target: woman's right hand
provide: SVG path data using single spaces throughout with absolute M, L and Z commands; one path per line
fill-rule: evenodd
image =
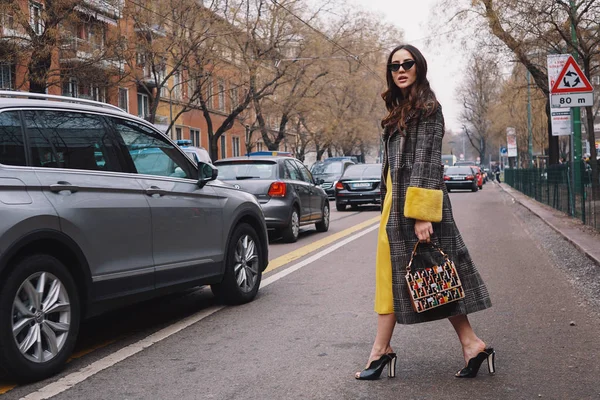
M 431 239 L 431 235 L 433 234 L 433 230 L 432 223 L 428 221 L 416 220 L 414 230 L 415 228 L 415 233 L 420 242 L 425 242 L 429 243 Z

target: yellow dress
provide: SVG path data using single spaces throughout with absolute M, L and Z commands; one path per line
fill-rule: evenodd
M 379 230 L 377 251 L 376 258 L 376 278 L 375 305 L 374 309 L 377 314 L 390 314 L 394 312 L 393 304 L 392 283 L 392 269 L 390 247 L 386 230 L 386 226 L 390 215 L 392 203 L 392 185 L 390 172 L 388 168 L 386 179 L 386 186 L 388 189 L 385 196 L 382 208 L 382 213 Z

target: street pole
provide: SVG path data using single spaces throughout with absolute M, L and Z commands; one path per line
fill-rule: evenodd
M 581 113 L 579 107 L 572 107 L 571 110 L 573 125 L 573 151 L 572 155 L 574 175 L 574 188 L 579 188 L 581 184 L 581 171 L 582 151 L 581 128 Z M 572 50 L 573 59 L 578 60 L 578 54 L 576 49 L 577 45 L 577 41 L 576 28 L 574 24 L 574 18 L 576 10 L 575 1 L 571 0 L 569 1 L 570 7 L 571 30 Z
M 533 149 L 532 126 L 532 120 L 531 105 L 530 82 L 530 73 L 527 69 L 527 86 L 528 102 L 527 106 L 528 122 L 528 145 L 529 167 L 533 167 Z

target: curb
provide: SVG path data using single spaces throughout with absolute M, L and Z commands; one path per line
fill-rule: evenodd
M 501 189 L 503 191 L 509 195 L 517 202 L 539 218 L 543 222 L 574 246 L 591 260 L 598 266 L 600 266 L 600 257 L 590 253 L 585 246 L 576 239 L 569 236 L 558 227 L 550 221 L 546 219 L 528 203 L 538 204 L 543 205 L 535 200 L 530 198 L 523 194 L 522 194 L 506 184 L 498 183 L 494 182 L 494 184 L 498 185 Z M 516 192 L 519 195 L 515 195 Z M 525 198 L 520 198 L 522 196 Z M 565 217 L 572 218 L 568 216 Z

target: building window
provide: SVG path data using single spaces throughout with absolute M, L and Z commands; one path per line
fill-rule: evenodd
M 63 96 L 78 97 L 79 91 L 79 85 L 77 79 L 73 78 L 69 78 L 63 81 L 63 83 L 62 92 Z
M 177 100 L 181 100 L 182 96 L 181 85 L 181 73 L 177 70 L 173 75 L 173 85 L 171 89 L 173 92 L 173 97 Z
M 174 139 L 178 140 L 181 140 L 182 138 L 182 128 L 180 127 L 176 127 L 175 130 L 176 134 L 176 138 Z
M 207 97 L 206 102 L 207 108 L 211 109 L 213 106 L 213 81 L 211 77 L 209 77 L 206 82 L 207 88 Z
M 258 142 L 256 145 L 257 151 L 263 151 L 263 144 L 262 142 Z
M 4 13 L 6 14 L 0 14 L 0 22 L 2 26 L 6 29 L 13 30 L 15 29 L 14 19 L 13 15 Z
M 226 158 L 226 136 L 223 134 L 221 137 L 221 158 Z
M 238 137 L 233 137 L 232 140 L 232 152 L 234 157 L 240 156 L 240 138 Z
M 192 145 L 197 147 L 201 147 L 200 130 L 191 128 L 190 131 L 190 138 L 192 142 Z
M 221 112 L 225 110 L 225 86 L 224 81 L 220 80 L 218 86 L 218 102 L 219 100 L 218 108 Z
M 42 11 L 42 5 L 34 2 L 29 2 L 30 18 L 30 24 L 32 28 L 37 35 L 41 35 L 43 28 L 43 22 L 41 17 Z
M 128 108 L 128 89 L 123 88 L 119 88 L 118 95 L 118 107 L 122 109 L 127 112 L 129 111 Z
M 0 63 L 0 89 L 5 89 L 14 90 L 15 86 L 15 75 L 14 70 L 15 66 L 10 64 L 4 64 Z
M 138 116 L 145 119 L 149 116 L 150 112 L 149 111 L 149 98 L 147 95 L 138 93 L 137 97 L 138 101 Z
M 230 105 L 230 111 L 237 107 L 239 104 L 239 94 L 238 89 L 237 87 L 230 89 L 231 94 Z

